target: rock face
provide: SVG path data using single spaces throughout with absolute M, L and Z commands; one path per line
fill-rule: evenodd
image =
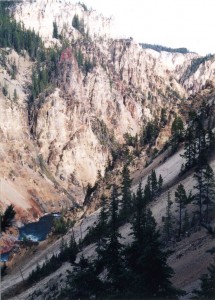
M 42 214 L 46 212 L 61 210 L 63 206 L 73 206 L 72 197 L 68 197 L 64 191 L 60 188 L 49 174 L 44 172 L 42 164 L 41 155 L 35 141 L 32 139 L 29 128 L 28 111 L 28 87 L 30 83 L 32 63 L 28 57 L 19 56 L 15 51 L 8 49 L 0 50 L 0 81 L 1 85 L 0 94 L 0 158 L 1 165 L 0 172 L 0 206 L 3 211 L 9 203 L 14 205 L 17 213 L 17 219 L 21 218 L 23 222 L 36 219 Z M 12 79 L 10 73 L 11 65 L 15 63 L 17 67 L 16 79 Z M 7 95 L 3 94 L 3 86 L 7 91 Z M 17 90 L 17 97 L 14 97 L 14 90 Z
M 59 86 L 47 99 L 43 105 L 36 111 L 37 121 L 34 127 L 34 134 L 37 140 L 40 150 L 55 176 L 62 179 L 62 185 L 68 190 L 75 191 L 79 190 L 80 196 L 79 201 L 83 201 L 83 192 L 88 183 L 94 185 L 99 169 L 103 175 L 106 162 L 110 153 L 111 145 L 115 142 L 121 144 L 124 140 L 124 134 L 128 133 L 133 136 L 140 133 L 144 123 L 160 116 L 161 107 L 166 107 L 168 111 L 173 108 L 177 101 L 171 93 L 176 90 L 181 97 L 186 96 L 186 91 L 169 77 L 171 72 L 165 69 L 157 61 L 158 67 L 154 68 L 155 61 L 148 53 L 130 41 L 116 41 L 112 42 L 106 41 L 106 49 L 99 49 L 100 44 L 90 45 L 82 49 L 84 56 L 92 46 L 91 52 L 98 53 L 93 70 L 86 75 L 79 69 L 73 53 L 66 62 L 60 62 L 60 68 L 67 71 L 66 83 L 63 71 Z M 105 67 L 100 66 L 102 60 Z M 69 48 L 64 51 L 69 52 Z
M 69 1 L 47 0 L 38 0 L 33 2 L 24 1 L 16 6 L 12 12 L 15 18 L 22 21 L 26 28 L 34 29 L 44 40 L 47 47 L 56 43 L 60 46 L 62 41 L 52 38 L 54 21 L 57 25 L 59 34 L 68 39 L 67 47 L 63 49 L 58 63 L 59 75 L 55 89 L 40 103 L 37 99 L 30 112 L 27 103 L 33 63 L 26 57 L 19 56 L 13 51 L 8 50 L 6 56 L 8 60 L 15 59 L 18 69 L 18 74 L 15 80 L 11 79 L 8 69 L 2 66 L 0 77 L 2 87 L 5 81 L 12 96 L 15 89 L 17 89 L 19 96 L 18 101 L 11 101 L 8 95 L 1 94 L 0 112 L 1 116 L 0 133 L 0 157 L 4 167 L 0 173 L 5 186 L 11 186 L 7 189 L 15 192 L 4 192 L 4 198 L 0 201 L 5 204 L 16 202 L 15 197 L 23 200 L 20 210 L 25 209 L 27 219 L 34 210 L 35 217 L 45 211 L 58 210 L 65 206 L 72 206 L 74 200 L 79 203 L 83 203 L 85 192 L 88 184 L 94 185 L 99 170 L 103 176 L 107 159 L 111 156 L 111 150 L 124 143 L 124 135 L 127 133 L 133 136 L 140 134 L 147 122 L 161 117 L 161 108 L 165 108 L 170 124 L 173 117 L 171 113 L 178 110 L 178 105 L 191 93 L 195 93 L 205 85 L 207 80 L 213 80 L 215 65 L 213 57 L 196 65 L 194 72 L 190 72 L 193 61 L 200 59 L 199 55 L 192 53 L 187 54 L 164 52 L 158 52 L 148 49 L 142 49 L 140 45 L 130 40 L 114 39 L 111 30 L 111 20 L 86 9 L 83 5 L 73 4 Z M 72 26 L 72 20 L 75 15 L 84 20 L 84 34 Z M 77 53 L 81 53 L 83 58 L 91 63 L 90 69 L 86 69 L 86 64 L 78 62 Z M 168 140 L 169 136 L 160 136 L 161 146 Z
M 196 63 L 195 72 L 187 72 L 183 75 L 182 80 L 183 86 L 185 87 L 189 94 L 195 94 L 209 81 L 215 82 L 215 56 L 211 56 L 203 60 L 203 62 L 198 64 L 198 60 Z M 183 76 L 188 74 L 187 73 L 190 75 L 188 76 Z M 184 77 L 184 82 L 183 80 Z
M 78 37 L 79 35 L 78 31 L 72 27 L 72 22 L 75 15 L 77 15 L 81 21 L 83 20 L 85 31 L 89 33 L 92 38 L 99 38 L 97 37 L 109 38 L 112 34 L 114 32 L 113 27 L 113 20 L 110 18 L 106 18 L 100 14 L 93 10 L 88 10 L 86 6 L 72 3 L 72 1 L 68 0 L 63 1 L 59 0 L 42 0 L 32 1 L 25 0 L 22 4 L 17 5 L 14 14 L 15 18 L 19 21 L 21 21 L 25 24 L 26 28 L 34 29 L 35 31 L 40 33 L 40 35 L 44 40 L 48 42 L 51 40 L 53 32 L 53 22 L 56 22 L 58 29 L 59 33 L 63 34 L 67 34 L 69 37 L 73 36 Z

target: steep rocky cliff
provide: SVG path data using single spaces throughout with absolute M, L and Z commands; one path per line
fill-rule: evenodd
M 27 214 L 36 208 L 35 217 L 45 211 L 59 210 L 64 206 L 71 207 L 74 201 L 83 203 L 88 184 L 94 185 L 99 170 L 103 176 L 108 157 L 111 157 L 111 151 L 118 148 L 125 142 L 124 136 L 127 132 L 130 136 L 140 135 L 147 122 L 160 119 L 161 109 L 165 108 L 168 118 L 167 128 L 171 124 L 174 112 L 178 113 L 178 105 L 187 98 L 190 93 L 196 93 L 210 80 L 214 79 L 215 66 L 213 57 L 201 60 L 199 55 L 192 53 L 187 54 L 163 52 L 159 53 L 150 49 L 144 49 L 131 39 L 114 39 L 111 27 L 111 21 L 79 4 L 73 4 L 69 1 L 47 0 L 38 0 L 34 2 L 24 1 L 11 9 L 11 14 L 26 27 L 37 31 L 45 42 L 46 47 L 52 47 L 56 44 L 61 49 L 60 58 L 57 63 L 58 77 L 54 79 L 55 83 L 49 91 L 36 99 L 33 104 L 29 105 L 29 95 L 31 91 L 31 71 L 35 64 L 27 55 L 23 56 L 9 50 L 2 49 L 1 55 L 5 55 L 7 63 L 1 63 L 0 80 L 2 87 L 6 84 L 9 92 L 6 96 L 1 92 L 0 112 L 1 116 L 0 132 L 1 136 L 0 145 L 2 166 L 1 170 L 2 186 L 1 202 L 5 205 L 11 202 L 16 203 L 20 210 L 25 209 Z M 14 60 L 18 70 L 17 79 L 12 79 L 9 72 Z M 72 25 L 75 14 L 84 25 L 84 31 Z M 167 129 L 168 135 L 160 137 L 160 148 L 168 139 L 171 131 Z M 52 37 L 54 21 L 58 29 L 58 39 Z M 16 88 L 18 97 L 14 102 L 12 96 Z
M 73 17 L 76 15 L 84 22 L 86 32 L 88 31 L 92 38 L 100 38 L 98 37 L 108 38 L 112 35 L 114 31 L 113 26 L 113 20 L 110 18 L 106 18 L 94 10 L 90 10 L 83 4 L 75 4 L 74 1 L 68 0 L 63 1 L 59 0 L 38 0 L 36 1 L 24 1 L 17 5 L 13 13 L 16 19 L 24 23 L 26 27 L 39 32 L 43 39 L 48 42 L 52 41 L 53 26 L 53 22 L 56 22 L 60 33 L 66 35 L 71 38 L 80 36 L 79 32 L 72 26 Z

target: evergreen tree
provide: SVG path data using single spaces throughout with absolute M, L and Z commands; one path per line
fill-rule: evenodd
M 214 152 L 215 148 L 215 135 L 211 128 L 212 128 L 212 124 L 210 129 L 210 126 L 207 131 L 206 141 L 209 149 L 209 154 Z
M 151 143 L 149 144 L 154 144 L 159 133 L 159 130 L 156 119 L 154 122 L 148 122 L 148 123 L 145 128 L 143 132 L 143 138 L 142 145 L 144 146 L 146 144 Z
M 127 247 L 126 254 L 126 258 L 127 264 L 131 273 L 130 282 L 130 288 L 133 294 L 146 299 L 151 298 L 156 298 L 162 297 L 169 298 L 173 299 L 177 297 L 178 292 L 172 285 L 170 280 L 174 272 L 168 265 L 167 262 L 168 253 L 163 250 L 161 243 L 159 240 L 159 234 L 156 228 L 156 223 L 152 215 L 150 210 L 146 210 L 142 228 L 141 229 L 141 233 L 136 234 L 136 230 L 132 230 L 132 234 L 134 238 L 134 240 L 131 245 Z M 139 234 L 144 238 L 139 239 Z
M 173 154 L 177 149 L 179 144 L 183 139 L 184 135 L 184 127 L 183 122 L 181 118 L 182 117 L 176 116 L 172 124 L 172 129 L 171 127 L 172 134 L 171 145 Z
M 161 175 L 160 174 L 158 181 L 158 193 L 160 194 L 162 190 L 163 184 L 163 179 Z
M 184 215 L 182 223 L 182 233 L 185 234 L 188 230 L 189 232 L 190 226 L 190 222 L 189 215 L 186 209 L 185 210 Z
M 147 203 L 148 203 L 161 192 L 162 187 L 163 183 L 163 179 L 161 175 L 159 176 L 159 180 L 157 180 L 156 172 L 153 170 L 152 170 L 150 175 L 148 176 L 146 185 L 144 191 L 144 196 Z
M 186 161 L 185 166 L 185 170 L 187 170 L 191 168 L 195 163 L 196 159 L 196 151 L 195 138 L 193 133 L 193 129 L 191 125 L 190 127 L 188 124 L 188 126 L 185 137 L 184 153 L 183 153 L 182 157 L 185 158 Z
M 175 201 L 178 205 L 179 213 L 179 232 L 178 234 L 180 238 L 182 231 L 182 215 L 183 209 L 184 209 L 187 202 L 187 197 L 186 192 L 183 185 L 181 184 L 179 184 L 177 189 L 175 193 Z
M 84 63 L 84 58 L 82 53 L 80 49 L 79 49 L 77 53 L 76 51 L 76 56 L 77 62 L 79 67 L 82 67 Z
M 164 128 L 166 126 L 167 122 L 167 117 L 166 110 L 167 109 L 163 108 L 161 110 L 161 117 L 160 122 L 162 127 Z
M 75 14 L 72 21 L 72 26 L 78 30 L 79 30 L 80 26 L 80 23 L 79 18 L 77 14 Z
M 143 242 L 143 235 L 142 237 L 143 228 L 145 220 L 145 214 L 146 204 L 148 203 L 146 198 L 142 191 L 141 182 L 139 182 L 139 185 L 137 191 L 136 196 L 134 200 L 134 214 L 132 222 L 132 226 L 133 234 L 138 242 L 141 243 Z
M 120 214 L 120 216 L 123 220 L 123 221 L 129 216 L 131 208 L 131 187 L 132 181 L 130 177 L 130 172 L 128 166 L 129 165 L 124 165 L 122 173 L 122 189 L 121 187 L 122 193 L 122 198 L 121 203 L 122 201 L 122 206 Z
M 215 137 L 211 129 L 210 130 L 211 125 L 209 123 L 207 129 L 204 128 L 205 112 L 200 110 L 199 116 L 195 113 L 190 115 L 190 119 L 186 133 L 185 138 L 184 154 L 182 156 L 186 159 L 184 171 L 189 169 L 198 163 L 199 164 L 205 163 L 207 155 L 210 154 L 215 145 Z
M 85 32 L 84 25 L 84 21 L 82 18 L 81 21 L 76 13 L 75 16 L 73 18 L 72 22 L 72 26 L 76 29 L 82 34 L 86 33 Z
M 94 66 L 92 62 L 88 59 L 85 59 L 83 66 L 83 70 L 86 75 L 92 70 Z
M 15 89 L 14 88 L 13 100 L 16 101 L 18 100 L 17 90 Z
M 172 235 L 173 231 L 173 218 L 171 210 L 172 202 L 170 196 L 170 192 L 168 192 L 167 205 L 166 209 L 166 213 L 164 223 L 164 227 L 163 232 L 164 230 L 164 236 L 166 241 L 169 241 Z
M 58 38 L 58 32 L 57 23 L 55 22 L 53 22 L 53 38 L 59 39 Z
M 149 181 L 150 181 L 149 179 L 144 189 L 144 199 L 146 203 L 150 203 L 152 200 L 152 194 L 151 189 L 150 185 L 151 186 Z M 149 176 L 148 179 L 150 178 Z
M 140 181 L 134 202 L 134 213 L 133 218 L 131 223 L 132 225 L 132 231 L 131 233 L 134 238 L 132 244 L 127 246 L 125 250 L 126 266 L 128 270 L 129 286 L 129 290 L 133 293 L 140 293 L 140 289 L 138 292 L 136 289 L 137 285 L 139 285 L 138 281 L 141 275 L 142 269 L 139 264 L 139 258 L 141 254 L 142 248 L 144 244 L 144 232 L 146 213 L 146 205 L 143 194 L 141 186 L 141 182 Z
M 105 252 L 105 256 L 107 259 L 106 264 L 106 268 L 108 272 L 107 277 L 111 287 L 110 288 L 112 291 L 117 293 L 121 291 L 122 291 L 124 284 L 122 279 L 123 269 L 122 251 L 122 246 L 118 239 L 122 236 L 118 233 L 118 216 L 117 193 L 116 186 L 113 186 L 111 198 L 110 217 L 110 236 L 106 246 Z
M 122 237 L 118 232 L 118 207 L 117 200 L 118 196 L 115 184 L 112 188 L 111 200 L 110 209 L 110 220 L 108 226 L 109 226 L 108 233 L 108 237 L 103 239 L 103 242 L 99 246 L 97 245 L 96 249 L 98 257 L 95 262 L 95 269 L 97 273 L 101 273 L 105 267 L 107 271 L 107 282 L 106 282 L 110 294 L 118 294 L 122 291 L 124 286 L 123 273 L 124 268 L 123 264 L 122 251 L 122 246 L 118 239 Z
M 172 124 L 172 129 L 171 127 L 173 138 L 173 139 L 177 140 L 177 141 L 182 139 L 183 135 L 184 125 L 182 120 L 181 117 L 177 116 L 176 116 Z
M 14 211 L 14 207 L 13 205 L 9 205 L 6 209 L 4 213 L 1 217 L 1 229 L 3 232 L 7 230 L 6 229 L 10 227 L 11 225 L 12 227 L 12 222 L 16 214 L 15 209 Z
M 60 251 L 59 256 L 58 256 L 61 261 L 65 261 L 66 259 L 66 254 L 67 250 L 66 252 L 67 245 L 63 237 L 61 239 L 60 247 Z
M 5 97 L 8 95 L 8 87 L 6 83 L 5 82 L 2 88 L 2 92 Z
M 78 251 L 78 246 L 73 235 L 71 235 L 70 241 L 68 249 L 68 260 L 72 263 L 74 263 L 75 262 Z
M 196 181 L 196 185 L 193 188 L 197 190 L 197 193 L 195 195 L 195 201 L 198 206 L 199 210 L 199 224 L 203 223 L 202 222 L 203 212 L 203 203 L 205 191 L 204 182 L 204 173 L 205 165 L 204 165 L 200 163 L 196 168 L 195 171 L 194 176 L 193 176 Z
M 196 154 L 199 161 L 199 159 L 203 159 L 205 158 L 206 144 L 206 132 L 203 125 L 203 118 L 202 120 L 201 116 L 197 116 L 195 122 L 195 128 L 196 146 Z
M 98 236 L 97 249 L 97 253 L 99 253 L 99 251 L 106 239 L 108 234 L 108 227 L 107 223 L 108 219 L 107 206 L 107 199 L 104 194 L 101 197 L 101 209 L 98 218 L 98 222 L 96 228 L 96 232 Z
M 17 69 L 16 65 L 15 60 L 12 65 L 11 76 L 12 79 L 15 79 L 16 78 L 17 70 Z
M 151 195 L 152 199 L 157 195 L 158 189 L 158 183 L 156 173 L 154 170 L 152 170 L 151 175 Z
M 74 299 L 91 299 L 91 297 L 95 297 L 96 295 L 96 299 L 103 291 L 103 283 L 98 277 L 94 268 L 93 264 L 91 263 L 86 259 L 82 255 L 79 262 L 79 267 L 77 268 L 71 273 L 67 276 L 67 288 L 62 291 L 60 297 L 63 299 L 68 297 Z
M 53 233 L 56 234 L 63 234 L 61 235 L 65 234 L 68 228 L 68 224 L 65 221 L 62 215 L 61 217 L 55 220 L 54 223 Z
M 41 39 L 38 34 L 36 34 L 34 30 L 26 30 L 21 22 L 16 22 L 9 14 L 9 10 L 7 9 L 10 4 L 5 2 L 0 4 L 0 47 L 4 48 L 9 47 L 15 49 L 19 54 L 23 50 L 27 51 L 33 60 L 37 55 L 37 51 L 41 50 L 43 44 Z
M 207 164 L 205 169 L 203 170 L 204 182 L 204 202 L 203 202 L 206 206 L 206 215 L 205 219 L 207 224 L 209 220 L 209 209 L 211 205 L 215 202 L 215 181 L 213 169 Z

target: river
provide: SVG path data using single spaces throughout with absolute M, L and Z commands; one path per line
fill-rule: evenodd
M 26 239 L 33 241 L 38 242 L 42 241 L 46 239 L 48 234 L 50 233 L 53 226 L 55 220 L 61 216 L 58 214 L 49 214 L 42 217 L 36 222 L 29 223 L 24 225 L 23 227 L 19 228 L 19 235 L 18 240 L 22 241 Z M 10 252 L 1 255 L 0 261 L 5 262 L 3 261 L 8 261 L 10 253 Z

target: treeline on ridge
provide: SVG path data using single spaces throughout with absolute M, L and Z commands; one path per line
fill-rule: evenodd
M 142 48 L 149 49 L 151 49 L 159 52 L 163 51 L 175 53 L 180 53 L 184 54 L 189 53 L 191 52 L 186 48 L 182 47 L 183 48 L 172 48 L 159 45 L 153 44 L 141 43 Z

